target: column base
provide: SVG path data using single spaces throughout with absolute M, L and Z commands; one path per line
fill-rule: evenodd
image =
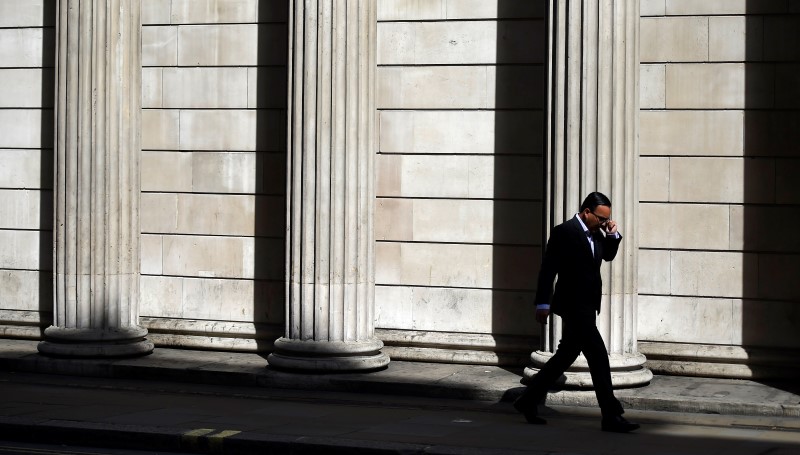
M 151 353 L 154 348 L 154 344 L 146 339 L 147 329 L 136 327 L 113 329 L 86 329 L 64 328 L 52 326 L 44 330 L 45 341 L 40 342 L 37 348 L 40 353 L 48 356 L 90 358 L 121 357 L 129 357 L 145 355 Z
M 643 355 L 638 353 L 632 354 L 613 354 L 609 356 L 612 384 L 613 388 L 625 388 L 641 386 L 649 383 L 653 377 L 652 372 L 643 366 L 647 358 Z M 581 355 L 556 383 L 565 388 L 590 389 L 594 387 L 585 357 Z M 536 351 L 531 354 L 532 366 L 525 368 L 521 382 L 527 384 L 554 354 L 550 352 Z
M 351 371 L 365 371 L 382 369 L 389 365 L 390 357 L 379 351 L 383 346 L 382 342 L 378 340 L 359 341 L 355 342 L 333 341 L 296 340 L 284 338 L 280 338 L 274 342 L 275 351 L 268 356 L 268 366 L 280 369 L 316 372 Z

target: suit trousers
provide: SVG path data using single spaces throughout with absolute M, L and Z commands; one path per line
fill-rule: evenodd
M 595 392 L 603 417 L 609 417 L 621 415 L 624 411 L 620 403 L 615 397 L 613 393 L 608 355 L 604 342 L 596 326 L 596 314 L 593 310 L 573 312 L 562 317 L 562 338 L 556 352 L 531 380 L 523 395 L 523 400 L 538 403 L 544 399 L 548 390 L 572 364 L 582 351 L 587 361 Z

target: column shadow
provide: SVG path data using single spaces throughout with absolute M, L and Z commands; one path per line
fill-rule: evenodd
M 44 329 L 53 323 L 54 302 L 53 297 L 54 284 L 53 259 L 54 245 L 53 241 L 54 197 L 53 187 L 54 181 L 54 137 L 55 133 L 54 122 L 55 89 L 56 37 L 56 0 L 44 0 L 42 7 L 42 29 L 43 33 L 41 58 L 42 59 L 41 96 L 40 165 L 39 240 L 38 303 L 39 315 L 40 337 L 44 338 Z
M 539 328 L 534 319 L 534 295 L 541 258 L 543 218 L 542 201 L 545 182 L 542 163 L 544 130 L 543 109 L 545 95 L 544 60 L 546 40 L 545 27 L 545 1 L 498 0 L 498 14 L 496 40 L 496 80 L 495 84 L 493 229 L 492 252 L 492 334 L 495 340 L 495 349 L 501 366 L 519 369 L 529 364 L 531 352 L 539 348 Z
M 258 2 L 258 25 L 256 90 L 255 105 L 248 107 L 257 109 L 256 126 L 257 130 L 255 160 L 256 179 L 254 242 L 254 289 L 253 312 L 256 331 L 255 338 L 258 353 L 265 359 L 274 348 L 274 341 L 285 334 L 285 288 L 286 266 L 285 254 L 286 216 L 287 131 L 288 39 L 289 1 Z
M 793 379 L 794 385 L 787 383 L 783 388 L 797 392 L 800 388 L 795 380 L 800 377 L 800 296 L 800 236 L 796 233 L 800 222 L 800 188 L 795 181 L 800 169 L 800 91 L 798 84 L 800 69 L 800 9 L 790 1 L 779 7 L 777 2 L 766 3 L 756 0 L 748 0 L 746 4 L 745 51 L 744 172 L 743 206 L 731 208 L 731 242 L 739 242 L 744 255 L 742 279 L 741 340 L 748 357 L 745 362 L 755 379 L 768 378 Z M 742 213 L 735 217 L 737 209 Z

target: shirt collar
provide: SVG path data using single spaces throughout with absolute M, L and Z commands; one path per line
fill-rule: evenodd
M 584 232 L 587 236 L 591 234 L 589 230 L 584 223 L 580 217 L 579 214 L 576 214 L 575 217 L 579 222 Z

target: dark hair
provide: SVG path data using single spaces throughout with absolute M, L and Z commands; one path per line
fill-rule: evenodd
M 581 212 L 588 208 L 589 210 L 594 211 L 597 206 L 604 206 L 611 207 L 611 202 L 609 198 L 603 194 L 599 192 L 592 192 L 586 197 L 580 207 Z

